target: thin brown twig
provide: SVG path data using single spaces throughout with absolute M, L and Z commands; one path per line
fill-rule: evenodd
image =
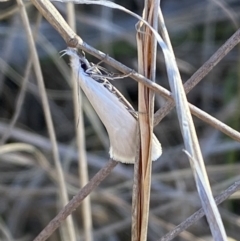
M 97 187 L 110 173 L 114 167 L 119 163 L 113 160 L 110 160 L 92 179 L 79 191 L 77 195 L 73 197 L 65 207 L 59 212 L 56 217 L 49 222 L 49 223 L 40 233 L 33 241 L 43 241 L 47 239 L 61 224 L 81 203 L 87 195 L 88 197 L 89 193 L 91 193 L 93 189 Z
M 183 231 L 185 230 L 196 222 L 205 215 L 203 208 L 200 209 L 180 224 L 174 228 L 175 229 L 171 231 L 162 237 L 159 241 L 169 241 L 176 237 L 177 236 Z M 234 193 L 239 190 L 240 190 L 240 181 L 237 181 L 215 198 L 215 201 L 217 205 L 218 205 L 224 201 Z

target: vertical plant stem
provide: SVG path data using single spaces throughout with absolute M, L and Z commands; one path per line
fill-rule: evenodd
M 164 42 L 160 42 L 163 51 L 166 63 L 167 70 L 169 82 L 173 95 L 176 105 L 177 113 L 180 126 L 186 150 L 185 153 L 187 154 L 194 176 L 196 184 L 200 199 L 208 221 L 214 240 L 224 241 L 228 239 L 216 204 L 213 197 L 201 151 L 190 111 L 185 92 L 183 86 L 179 71 L 175 59 L 174 52 L 166 46 Z M 165 31 L 165 37 L 169 34 Z M 163 24 L 164 27 L 164 21 Z
M 51 115 L 45 87 L 38 57 L 35 44 L 31 30 L 28 18 L 25 7 L 22 0 L 17 0 L 23 22 L 27 35 L 30 51 L 32 55 L 33 60 L 33 64 L 36 75 L 38 85 L 42 103 L 43 109 L 48 130 L 52 146 L 53 156 L 54 162 L 58 175 L 59 189 L 59 193 L 62 207 L 68 203 L 68 196 L 65 181 L 64 174 L 61 165 L 59 155 L 56 138 L 55 132 Z M 73 227 L 73 221 L 70 215 L 67 219 L 67 225 L 68 233 L 70 234 Z
M 140 147 L 139 163 L 135 163 L 133 197 L 133 209 L 132 232 L 132 241 L 136 241 L 140 240 L 143 241 L 147 240 L 147 236 L 149 213 L 150 190 L 151 186 L 151 181 L 152 159 L 151 155 L 152 149 L 153 125 L 154 95 L 152 91 L 141 83 L 139 83 L 139 102 L 138 106 L 139 112 Z M 156 45 L 156 41 L 150 30 L 140 23 L 141 31 L 137 32 L 138 55 L 138 72 L 155 82 Z M 145 1 L 145 5 L 144 9 L 143 18 L 157 30 L 158 6 L 160 1 L 151 1 Z
M 85 134 L 84 123 L 82 103 L 82 93 L 79 85 L 75 76 L 72 74 L 71 78 L 72 80 L 73 93 L 74 111 L 76 130 L 76 139 L 78 150 L 79 155 L 78 160 L 79 173 L 80 181 L 80 187 L 84 187 L 88 183 L 89 179 L 88 174 L 88 167 L 86 155 L 85 140 Z M 84 200 L 82 204 L 82 220 L 84 228 L 84 235 L 86 241 L 92 241 L 92 216 L 91 209 L 90 194 Z M 73 31 L 76 31 L 75 21 L 75 11 L 73 3 L 67 3 L 68 22 Z

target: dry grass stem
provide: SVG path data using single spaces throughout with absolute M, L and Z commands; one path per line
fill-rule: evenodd
M 82 93 L 78 81 L 72 72 L 71 80 L 72 80 L 73 91 L 74 113 L 75 117 L 76 133 L 76 139 L 79 155 L 78 162 L 80 182 L 80 187 L 84 187 L 88 183 L 89 179 L 88 174 L 88 166 L 86 154 L 85 137 L 85 131 L 83 113 L 83 104 Z M 92 241 L 92 215 L 91 211 L 90 194 L 84 200 L 82 204 L 82 220 L 84 228 L 84 235 L 86 241 Z M 75 14 L 75 9 L 73 3 L 67 3 L 68 21 L 71 28 L 76 31 L 75 21 L 76 23 Z
M 63 171 L 61 166 L 58 149 L 57 145 L 56 136 L 50 111 L 50 109 L 44 84 L 43 77 L 38 57 L 33 36 L 25 7 L 22 0 L 17 0 L 17 1 L 27 35 L 31 53 L 33 60 L 33 64 L 37 79 L 38 83 L 39 91 L 41 96 L 42 104 L 44 112 L 50 138 L 53 149 L 53 157 L 56 169 L 58 173 L 59 189 L 59 194 L 61 198 L 61 206 L 64 206 L 69 201 L 66 186 L 66 184 Z M 74 235 L 74 228 L 73 221 L 71 216 L 68 216 L 67 223 L 68 235 L 69 241 Z
M 150 192 L 151 184 L 152 159 L 151 154 L 152 147 L 153 127 L 154 93 L 141 83 L 139 83 L 139 92 L 138 109 L 139 113 L 147 113 L 139 115 L 139 129 L 140 143 L 139 162 L 135 163 L 134 182 L 135 184 L 133 190 L 133 196 L 136 200 L 133 200 L 132 239 L 132 241 L 136 241 L 140 240 L 143 241 L 147 240 L 147 236 L 149 213 Z M 139 21 L 139 28 L 140 30 L 137 34 L 138 58 L 138 72 L 155 82 L 156 60 L 156 41 L 150 30 L 144 26 Z M 159 1 L 145 1 L 143 17 L 155 29 L 157 29 L 157 21 L 158 15 L 157 6 L 159 6 Z

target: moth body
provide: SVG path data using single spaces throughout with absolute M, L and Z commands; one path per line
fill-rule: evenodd
M 107 88 L 106 86 L 106 82 L 93 79 L 85 70 L 91 66 L 84 57 L 78 55 L 76 51 L 72 49 L 68 50 L 65 52 L 71 56 L 71 65 L 75 75 L 82 89 L 104 125 L 108 133 L 110 141 L 110 157 L 115 160 L 125 163 L 134 163 L 135 159 L 137 142 L 137 119 L 130 113 L 129 108 L 133 109 L 126 100 L 128 106 L 124 105 L 117 95 L 113 93 L 116 89 L 107 81 Z M 159 158 L 162 152 L 161 144 L 160 144 L 155 135 L 153 135 L 152 146 L 152 160 L 155 160 Z M 111 92 L 111 88 L 115 89 Z

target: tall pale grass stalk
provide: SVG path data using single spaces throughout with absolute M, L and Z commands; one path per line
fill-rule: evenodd
M 51 115 L 44 83 L 41 69 L 37 53 L 35 44 L 30 26 L 26 10 L 22 0 L 17 0 L 24 26 L 27 33 L 28 42 L 30 51 L 32 55 L 33 60 L 33 64 L 36 75 L 37 81 L 42 102 L 43 109 L 48 130 L 52 146 L 54 163 L 58 174 L 59 186 L 59 193 L 62 207 L 69 202 L 64 175 L 61 165 L 57 144 L 56 136 Z M 70 215 L 67 219 L 67 228 L 70 241 L 71 235 L 73 231 L 73 221 Z
M 82 103 L 83 103 L 82 96 L 82 92 L 76 78 L 72 72 L 71 78 L 72 82 L 73 93 L 74 113 L 75 118 L 76 134 L 76 141 L 78 149 L 79 155 L 78 162 L 80 182 L 80 188 L 84 187 L 89 181 L 88 174 L 88 165 L 86 156 L 85 137 L 84 121 Z M 82 204 L 82 220 L 84 228 L 84 235 L 86 241 L 92 241 L 92 216 L 91 209 L 90 194 L 84 200 Z M 76 31 L 75 21 L 76 23 L 75 14 L 75 9 L 73 3 L 67 3 L 68 22 L 71 28 Z

